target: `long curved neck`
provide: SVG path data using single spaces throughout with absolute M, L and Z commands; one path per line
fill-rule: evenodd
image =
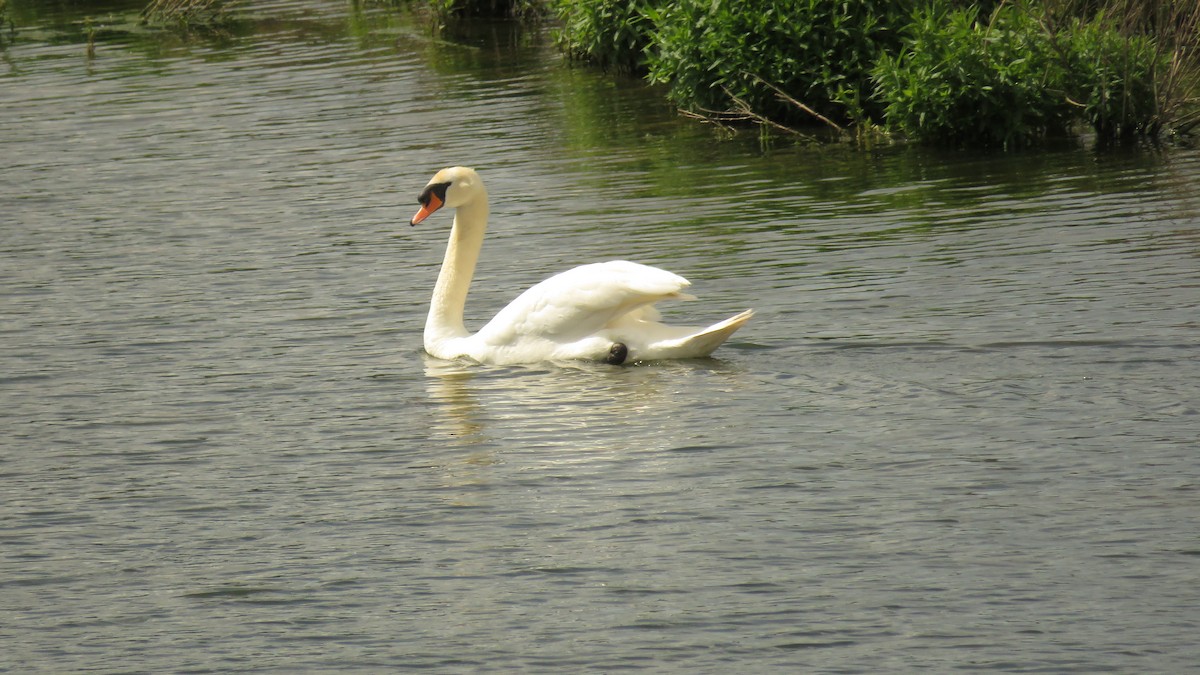
M 433 293 L 424 333 L 424 341 L 427 347 L 433 342 L 447 338 L 464 337 L 468 335 L 463 319 L 466 299 L 483 243 L 489 211 L 486 194 L 457 208 L 443 263 Z

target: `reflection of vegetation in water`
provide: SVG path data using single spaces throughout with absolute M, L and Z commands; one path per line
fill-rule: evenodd
M 427 0 L 428 3 L 444 23 L 470 17 L 511 18 L 529 20 L 542 16 L 546 11 L 546 3 L 542 0 Z
M 7 37 L 11 37 L 15 32 L 15 25 L 9 14 L 7 0 L 0 0 L 0 47 L 4 46 Z
M 152 0 L 142 13 L 143 18 L 149 23 L 165 25 L 172 24 L 188 26 L 211 26 L 227 21 L 229 0 Z
M 14 23 L 25 30 L 15 38 L 59 45 L 80 45 L 88 58 L 94 58 L 105 45 L 120 45 L 122 49 L 142 54 L 154 59 L 189 51 L 196 42 L 218 45 L 232 37 L 246 34 L 256 29 L 253 22 L 229 13 L 220 25 L 150 24 L 143 16 L 146 0 L 62 0 L 52 3 L 41 3 L 34 0 L 8 0 Z M 215 50 L 205 54 L 214 59 L 224 58 Z
M 261 14 L 252 3 L 223 0 L 223 12 L 216 23 L 201 23 L 194 18 L 158 22 L 146 19 L 146 0 L 61 0 L 44 4 L 35 0 L 0 0 L 8 3 L 15 25 L 34 29 L 26 31 L 27 39 L 62 45 L 78 44 L 89 53 L 106 45 L 118 45 L 128 53 L 140 54 L 152 60 L 188 55 L 208 61 L 228 61 L 238 58 L 239 52 L 229 48 L 242 38 L 278 36 L 322 43 L 343 41 L 348 37 L 358 41 L 362 49 L 406 44 L 411 36 L 424 41 L 430 40 L 428 28 L 412 12 L 391 7 L 376 0 L 353 1 L 346 7 L 333 6 L 328 12 L 270 10 Z
M 352 4 L 358 5 L 365 2 L 424 13 L 428 16 L 435 31 L 460 26 L 478 19 L 515 19 L 524 24 L 534 24 L 550 12 L 547 0 L 351 0 Z

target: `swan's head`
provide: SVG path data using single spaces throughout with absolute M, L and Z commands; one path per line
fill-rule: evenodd
M 471 168 L 457 166 L 444 169 L 436 173 L 417 198 L 421 207 L 411 220 L 409 225 L 415 225 L 421 222 L 434 212 L 444 207 L 455 209 L 482 197 L 486 199 L 486 193 L 479 175 Z

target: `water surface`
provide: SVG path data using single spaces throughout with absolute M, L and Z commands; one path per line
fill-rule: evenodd
M 761 147 L 751 133 L 729 141 L 677 115 L 642 85 L 561 63 L 544 34 L 497 24 L 434 38 L 413 16 L 316 0 L 257 3 L 233 28 L 216 35 L 148 31 L 119 3 L 90 18 L 100 37 L 89 59 L 81 8 L 47 13 L 18 5 L 0 50 L 0 317 L 0 669 L 22 672 L 390 671 L 423 668 L 447 671 L 894 672 L 969 670 L 1060 672 L 1184 672 L 1200 661 L 1198 393 L 1200 154 L 1188 148 L 1118 151 L 1080 147 L 1010 156 L 900 148 Z M 620 257 L 665 267 L 691 278 L 699 301 L 666 308 L 676 319 L 715 320 L 752 306 L 759 314 L 710 360 L 617 367 L 571 364 L 500 368 L 430 360 L 419 347 L 424 314 L 445 241 L 447 217 L 409 228 L 417 193 L 436 169 L 463 162 L 481 170 L 493 195 L 492 227 L 467 312 L 475 327 L 528 285 L 571 265 Z

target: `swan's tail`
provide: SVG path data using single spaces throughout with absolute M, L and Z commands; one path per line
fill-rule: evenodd
M 750 309 L 703 329 L 689 329 L 686 334 L 658 341 L 648 346 L 644 354 L 632 354 L 633 358 L 649 360 L 665 359 L 696 358 L 708 356 L 722 344 L 754 315 L 754 311 Z

